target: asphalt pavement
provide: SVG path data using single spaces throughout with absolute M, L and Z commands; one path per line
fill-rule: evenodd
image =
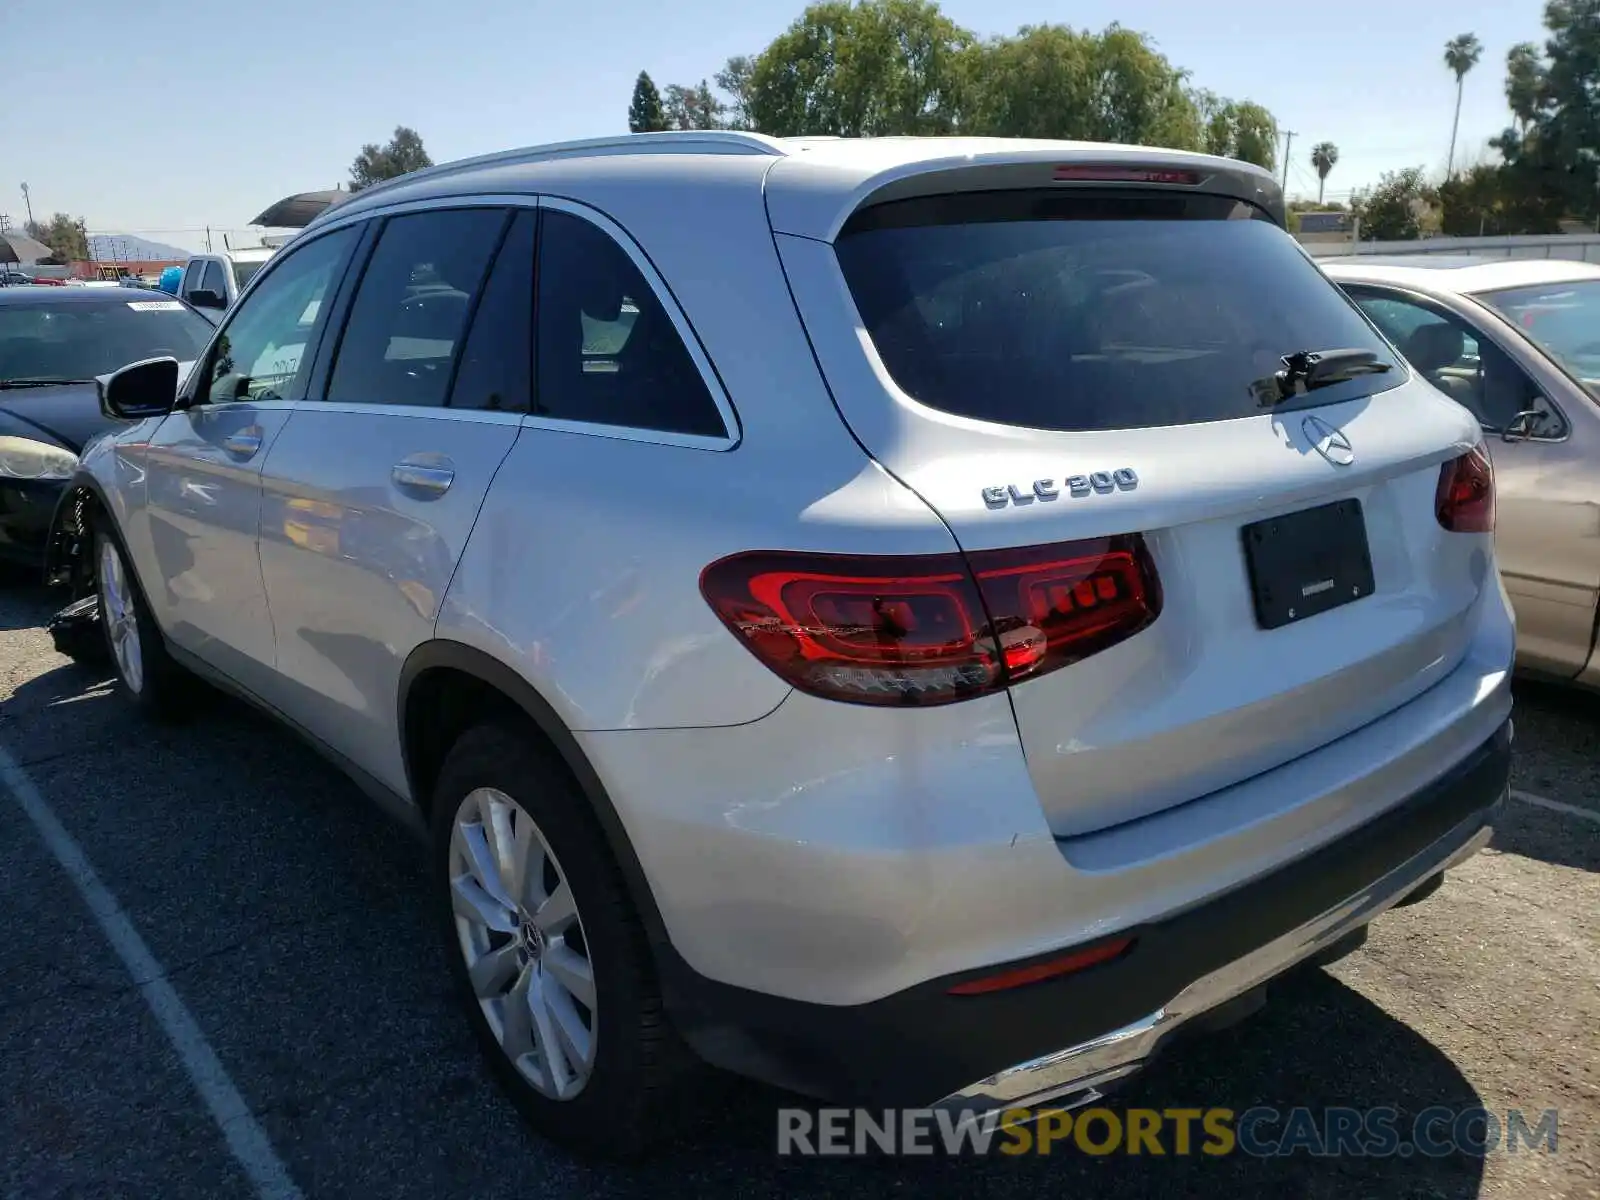
M 335 771 L 267 721 L 220 697 L 198 720 L 172 729 L 141 724 L 99 676 L 56 655 L 41 625 L 53 606 L 36 591 L 0 591 L 0 1195 L 20 1197 L 326 1197 L 831 1197 L 1307 1197 L 1600 1197 L 1600 700 L 1533 686 L 1518 688 L 1516 798 L 1491 848 L 1464 864 L 1428 902 L 1384 916 L 1355 956 L 1283 983 L 1263 1013 L 1168 1055 L 1118 1103 L 1156 1107 L 1395 1107 L 1404 1118 L 1434 1106 L 1559 1113 L 1557 1149 L 1376 1157 L 1039 1156 L 955 1160 L 778 1158 L 775 1110 L 796 1100 L 757 1085 L 718 1080 L 691 1131 L 655 1160 L 630 1168 L 582 1165 L 530 1134 L 492 1085 L 449 994 L 443 960 L 423 903 L 422 853 Z

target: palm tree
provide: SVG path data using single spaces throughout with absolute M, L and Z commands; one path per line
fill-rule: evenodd
M 1447 165 L 1447 177 L 1453 177 L 1453 167 L 1463 90 L 1464 77 L 1480 60 L 1483 47 L 1474 33 L 1465 33 L 1450 40 L 1445 47 L 1444 62 L 1455 75 L 1458 87 L 1458 93 Z
M 1529 41 L 1512 46 L 1507 56 L 1506 96 L 1516 122 L 1518 135 L 1525 138 L 1540 107 L 1545 80 L 1544 65 L 1537 46 Z
M 1326 178 L 1337 163 L 1339 156 L 1338 147 L 1333 143 L 1325 141 L 1314 146 L 1311 152 L 1311 160 L 1319 179 L 1319 189 L 1318 204 L 1322 205 Z

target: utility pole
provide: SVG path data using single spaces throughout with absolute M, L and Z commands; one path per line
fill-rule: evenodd
M 21 192 L 24 199 L 27 213 L 28 229 L 31 230 L 34 225 L 34 219 L 31 207 L 31 197 L 29 188 L 27 182 L 21 183 Z
M 1293 139 L 1298 131 L 1286 130 L 1284 133 L 1285 141 L 1283 169 L 1281 186 L 1286 193 L 1287 190 L 1287 178 L 1289 170 L 1290 154 Z
M 206 251 L 209 255 L 212 251 L 212 245 L 211 230 L 208 225 L 205 230 L 206 239 L 205 243 L 206 247 Z

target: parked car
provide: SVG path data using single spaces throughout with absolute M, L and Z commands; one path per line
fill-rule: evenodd
M 1324 267 L 1426 379 L 1471 411 L 1485 432 L 1497 479 L 1497 555 L 1516 616 L 1519 668 L 1526 673 L 1590 688 L 1600 687 L 1600 654 L 1595 643 L 1600 607 L 1600 530 L 1594 516 L 1600 478 L 1600 265 L 1568 260 L 1521 260 L 1421 255 L 1325 260 Z
M 1414 374 L 1285 233 L 1282 193 L 1267 171 L 1224 159 L 1139 147 L 976 139 L 793 140 L 702 132 L 644 135 L 489 155 L 372 186 L 310 223 L 230 310 L 186 385 L 173 362 L 126 367 L 105 386 L 107 410 L 138 423 L 91 446 L 62 505 L 60 563 L 82 546 L 124 696 L 150 713 L 181 712 L 195 676 L 259 703 L 326 753 L 433 845 L 433 904 L 468 1019 L 501 1081 L 539 1129 L 577 1147 L 632 1152 L 668 1126 L 693 1057 L 817 1096 L 968 1111 L 1085 1102 L 1137 1070 L 1177 1029 L 1237 1019 L 1291 966 L 1348 952 L 1379 912 L 1421 897 L 1486 841 L 1508 783 L 1513 627 L 1494 561 L 1494 481 L 1476 422 Z
M 191 364 L 208 340 L 213 328 L 181 302 L 134 289 L 99 290 L 33 286 L 0 289 L 0 560 L 39 569 L 56 505 L 85 445 L 95 436 L 122 424 L 101 412 L 97 379 L 133 361 L 169 356 Z
M 196 255 L 185 264 L 176 294 L 194 307 L 215 316 L 232 305 L 254 275 L 277 251 L 276 247 L 240 248 L 227 253 Z
M 63 286 L 63 280 L 46 276 L 42 276 L 14 267 L 0 267 L 0 286 Z

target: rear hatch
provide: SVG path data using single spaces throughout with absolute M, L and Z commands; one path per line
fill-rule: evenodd
M 978 575 L 1023 547 L 1053 547 L 1029 559 L 1064 564 L 1053 582 L 998 566 L 982 589 L 1016 672 L 1009 691 L 1031 774 L 1055 833 L 1064 837 L 1113 826 L 1218 790 L 1320 747 L 1400 706 L 1452 670 L 1465 652 L 1478 595 L 1493 584 L 1488 535 L 1444 529 L 1436 509 L 1442 474 L 1480 438 L 1469 414 L 1420 381 L 1262 207 L 1214 189 L 1181 161 L 1170 171 L 1112 179 L 1073 167 L 1007 168 L 1001 187 L 941 173 L 936 193 L 919 195 L 901 172 L 889 200 L 858 206 L 830 241 L 775 231 L 798 306 L 842 416 L 869 453 L 941 514 Z M 1309 389 L 1285 372 L 1285 355 L 1352 349 L 1361 373 Z M 1047 617 L 1079 640 L 1037 642 L 1049 664 L 1029 675 L 1026 663 Z

